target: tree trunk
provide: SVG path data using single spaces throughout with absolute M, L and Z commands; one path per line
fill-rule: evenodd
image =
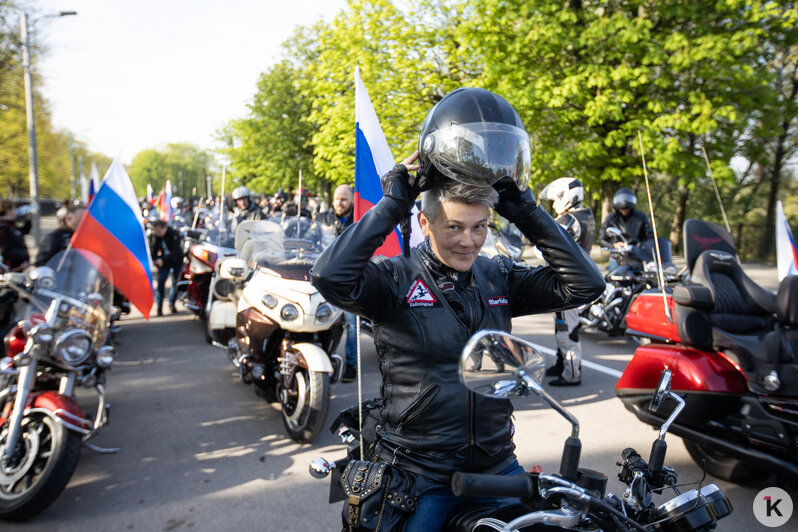
M 684 186 L 679 188 L 679 195 L 673 220 L 671 226 L 670 235 L 670 240 L 674 251 L 680 250 L 680 246 L 682 235 L 683 226 L 686 216 L 686 208 L 689 195 L 689 191 L 688 187 Z

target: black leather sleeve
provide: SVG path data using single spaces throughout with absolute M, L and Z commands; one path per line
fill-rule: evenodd
M 601 295 L 605 287 L 604 279 L 596 266 L 585 252 L 558 223 L 541 208 L 537 208 L 528 216 L 516 223 L 524 235 L 538 247 L 548 264 L 546 267 L 531 268 L 524 266 L 513 265 L 509 267 L 508 279 L 509 295 L 512 315 L 517 316 L 573 308 L 592 301 Z M 498 260 L 510 261 L 504 257 Z
M 328 301 L 339 308 L 358 314 L 379 323 L 395 304 L 398 288 L 386 262 L 378 263 L 370 261 L 375 251 L 384 242 L 386 237 L 406 215 L 406 210 L 400 202 L 385 195 L 375 206 L 368 210 L 360 220 L 345 231 L 325 250 L 315 263 L 311 271 L 311 282 Z

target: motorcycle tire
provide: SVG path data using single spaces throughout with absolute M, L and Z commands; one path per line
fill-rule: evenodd
M 705 460 L 706 471 L 714 477 L 744 486 L 749 485 L 760 484 L 763 480 L 772 475 L 753 465 L 742 460 L 725 454 L 697 443 L 687 440 L 683 440 L 685 447 L 693 460 L 701 467 Z
M 294 380 L 298 389 L 299 397 L 303 397 L 302 404 L 293 405 L 291 410 L 283 403 L 281 411 L 284 425 L 290 437 L 298 443 L 309 443 L 318 435 L 326 421 L 330 400 L 330 376 L 325 372 L 314 371 L 303 368 L 297 368 Z
M 58 421 L 47 415 L 36 414 L 23 419 L 21 441 L 27 448 L 26 455 L 18 466 L 5 467 L 0 464 L 0 520 L 19 522 L 26 520 L 38 514 L 52 504 L 65 488 L 76 468 L 80 455 L 82 442 L 78 434 L 68 430 Z M 4 443 L 0 439 L 0 450 L 4 450 Z M 35 445 L 35 455 L 29 454 Z

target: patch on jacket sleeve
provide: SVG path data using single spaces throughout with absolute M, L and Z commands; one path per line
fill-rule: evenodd
M 490 307 L 501 306 L 509 305 L 509 301 L 507 296 L 496 296 L 494 297 L 490 297 L 486 298 L 487 302 Z
M 421 279 L 418 279 L 413 282 L 408 291 L 406 297 L 406 303 L 411 307 L 424 306 L 431 307 L 437 300 L 431 291 Z

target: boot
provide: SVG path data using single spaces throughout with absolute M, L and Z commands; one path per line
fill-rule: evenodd
M 159 304 L 157 307 L 157 316 L 161 317 L 162 315 L 163 317 L 163 311 L 162 304 Z
M 555 376 L 559 376 L 563 373 L 564 365 L 563 358 L 559 351 L 558 351 L 557 355 L 557 359 L 554 365 L 546 369 L 545 375 L 550 377 Z

